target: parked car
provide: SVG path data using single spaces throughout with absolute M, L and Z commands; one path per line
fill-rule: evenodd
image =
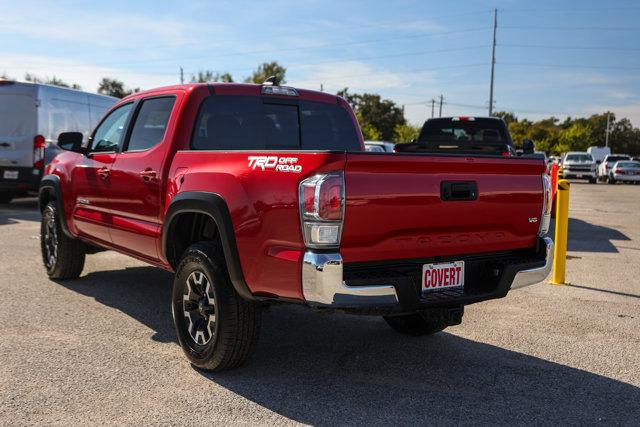
M 60 87 L 41 84 L 16 82 L 8 80 L 0 80 L 0 203 L 9 203 L 12 198 L 37 190 L 45 166 L 60 150 L 56 144 L 57 134 L 67 131 L 77 131 L 87 135 L 105 112 L 116 102 L 116 98 L 88 93 Z
M 590 183 L 595 184 L 597 181 L 596 163 L 591 155 L 586 152 L 569 152 L 565 154 L 562 163 L 562 178 L 567 179 L 571 178 L 578 179 L 588 179 Z
M 365 146 L 365 150 L 371 152 L 393 152 L 395 144 L 391 142 L 385 141 L 364 141 Z
M 394 330 L 410 335 L 432 334 L 461 322 L 465 305 L 505 296 L 510 289 L 538 282 L 549 274 L 553 260 L 553 242 L 548 237 L 551 185 L 540 159 L 483 155 L 474 156 L 366 153 L 354 113 L 344 99 L 325 93 L 272 85 L 215 83 L 172 86 L 134 94 L 118 102 L 102 120 L 84 146 L 80 133 L 63 133 L 58 140 L 71 150 L 58 155 L 48 167 L 40 188 L 42 258 L 51 279 L 73 279 L 81 275 L 88 246 L 113 249 L 175 273 L 171 305 L 178 340 L 190 362 L 202 369 L 221 370 L 241 365 L 256 347 L 263 306 L 274 303 L 294 303 L 325 310 L 382 316 Z
M 610 177 L 610 171 L 616 162 L 622 160 L 631 160 L 631 157 L 625 154 L 610 154 L 606 155 L 602 162 L 598 167 L 598 179 L 601 181 L 608 181 Z
M 517 154 L 506 125 L 502 119 L 494 117 L 473 117 L 462 116 L 458 117 L 438 118 L 429 119 L 425 122 L 416 141 L 411 143 L 396 144 L 394 151 L 408 153 L 433 153 L 482 154 L 508 156 L 513 156 Z M 530 153 L 534 152 L 531 144 Z
M 625 182 L 637 184 L 640 183 L 640 162 L 636 161 L 617 161 L 610 170 L 609 175 L 608 184 L 614 184 L 618 182 Z

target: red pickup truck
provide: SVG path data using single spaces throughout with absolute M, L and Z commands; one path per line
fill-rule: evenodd
M 175 273 L 171 308 L 179 342 L 191 363 L 200 368 L 217 371 L 241 365 L 255 348 L 261 322 L 261 309 L 268 304 L 283 302 L 304 304 L 318 310 L 336 310 L 382 316 L 393 329 L 409 335 L 428 335 L 461 322 L 464 305 L 505 296 L 511 288 L 544 280 L 552 265 L 553 243 L 546 235 L 549 223 L 549 183 L 542 160 L 487 154 L 365 153 L 361 131 L 351 108 L 341 97 L 271 84 L 210 84 L 178 85 L 134 94 L 116 103 L 85 142 L 79 133 L 61 133 L 58 144 L 66 149 L 48 167 L 40 188 L 42 257 L 49 277 L 69 280 L 81 275 L 86 254 L 102 249 L 114 250 Z

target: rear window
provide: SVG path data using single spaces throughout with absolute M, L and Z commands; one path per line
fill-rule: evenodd
M 593 159 L 591 155 L 587 154 L 568 154 L 566 158 L 567 161 L 588 162 L 593 162 Z
M 360 151 L 360 145 L 354 125 L 347 111 L 338 105 L 302 100 L 290 103 L 276 99 L 246 96 L 212 96 L 205 100 L 199 112 L 192 140 L 192 148 L 198 150 L 296 150 L 335 150 Z
M 36 132 L 36 106 L 34 98 L 28 95 L 12 94 L 4 94 L 0 93 L 0 136 L 5 137 L 19 137 L 28 136 L 33 137 Z
M 611 156 L 607 157 L 607 162 L 616 162 L 620 160 L 629 160 L 631 159 L 627 156 Z
M 488 143 L 486 144 L 509 144 L 510 140 L 502 123 L 498 120 L 475 118 L 477 119 L 471 120 L 437 119 L 429 120 L 425 123 L 421 131 L 418 141 L 420 143 L 430 145 L 443 145 L 450 144 L 460 146 Z
M 617 165 L 617 167 L 626 168 L 640 168 L 640 163 L 636 162 L 618 162 Z

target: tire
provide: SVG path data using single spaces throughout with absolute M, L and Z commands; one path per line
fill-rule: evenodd
M 590 184 L 595 184 L 597 183 L 597 179 L 595 178 L 590 178 L 589 181 Z
M 42 214 L 40 238 L 43 263 L 46 269 L 48 276 L 53 279 L 74 279 L 79 277 L 82 272 L 84 265 L 86 256 L 83 242 L 79 240 L 68 237 L 62 230 L 58 213 L 54 202 L 50 202 L 46 206 Z
M 188 247 L 176 270 L 172 296 L 172 313 L 179 343 L 190 362 L 196 367 L 208 371 L 221 371 L 235 368 L 245 363 L 254 351 L 258 340 L 261 321 L 261 307 L 259 303 L 244 300 L 237 293 L 231 284 L 222 249 L 219 244 L 208 242 L 200 242 Z
M 616 180 L 612 177 L 609 177 L 608 182 L 608 184 L 614 185 L 616 184 Z
M 11 202 L 13 198 L 13 194 L 9 193 L 0 193 L 0 204 L 7 204 Z
M 415 314 L 410 314 L 394 316 L 383 316 L 384 319 L 391 328 L 400 333 L 412 336 L 418 336 L 431 335 L 444 330 L 447 326 L 444 322 L 437 320 L 429 319 L 424 313 L 413 313 Z

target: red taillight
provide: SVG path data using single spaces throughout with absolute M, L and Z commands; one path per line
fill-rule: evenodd
M 334 172 L 327 174 L 321 174 L 305 179 L 300 183 L 299 198 L 303 235 L 306 247 L 321 248 L 336 247 L 340 244 L 342 225 L 345 193 L 343 172 Z
M 510 152 L 502 152 L 501 155 L 503 157 L 509 157 L 511 155 Z
M 320 185 L 318 211 L 319 217 L 324 220 L 342 220 L 342 176 L 332 175 L 322 181 Z
M 33 142 L 33 167 L 41 170 L 44 166 L 45 144 L 45 140 L 44 136 L 40 135 L 35 135 Z
M 615 169 L 613 172 L 616 174 L 623 174 L 625 173 L 624 170 L 620 169 Z

